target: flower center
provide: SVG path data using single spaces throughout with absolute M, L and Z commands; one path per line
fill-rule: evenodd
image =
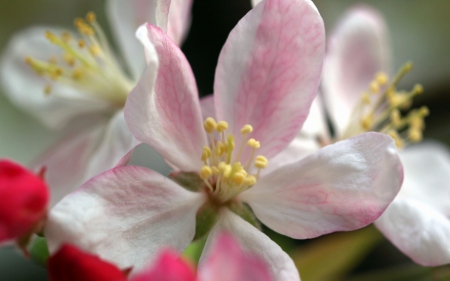
M 354 111 L 350 122 L 341 139 L 344 139 L 364 132 L 375 131 L 386 133 L 393 137 L 398 147 L 403 147 L 405 144 L 418 142 L 422 140 L 422 133 L 425 127 L 424 123 L 424 119 L 429 113 L 428 108 L 424 106 L 418 109 L 410 110 L 413 98 L 422 93 L 423 89 L 420 84 L 415 85 L 411 91 L 398 91 L 397 86 L 400 81 L 406 74 L 412 70 L 412 63 L 406 63 L 392 80 L 384 73 L 377 73 L 374 79 L 370 84 L 368 90 L 362 94 L 361 98 Z M 404 111 L 405 115 L 401 116 Z
M 200 177 L 204 182 L 210 193 L 214 198 L 222 203 L 229 201 L 239 194 L 254 185 L 257 181 L 260 174 L 260 170 L 266 168 L 268 164 L 268 160 L 263 156 L 259 155 L 255 157 L 255 152 L 260 146 L 259 142 L 252 138 L 248 139 L 249 134 L 253 131 L 252 126 L 247 124 L 242 128 L 240 132 L 243 136 L 243 140 L 236 155 L 232 155 L 235 150 L 234 135 L 225 133 L 228 128 L 228 123 L 224 121 L 216 122 L 213 118 L 209 117 L 204 121 L 204 128 L 208 135 L 210 144 L 209 146 L 204 146 L 201 158 L 205 165 L 199 171 Z M 240 159 L 243 152 L 246 147 L 251 149 L 251 156 L 246 163 L 241 163 Z M 253 169 L 255 173 L 249 173 L 250 169 Z
M 44 87 L 44 94 L 49 95 L 52 93 L 52 84 L 58 82 L 77 89 L 86 94 L 98 99 L 105 100 L 117 107 L 121 108 L 124 104 L 127 96 L 133 85 L 122 70 L 116 58 L 111 49 L 103 31 L 97 22 L 95 14 L 91 12 L 87 14 L 86 19 L 78 18 L 73 22 L 79 33 L 79 38 L 74 38 L 70 33 L 65 31 L 59 36 L 47 31 L 45 35 L 48 40 L 53 44 L 58 46 L 62 51 L 62 55 L 54 55 L 47 61 L 38 60 L 27 56 L 25 60 L 36 73 L 48 80 L 48 84 Z M 54 95 L 59 95 L 55 90 Z

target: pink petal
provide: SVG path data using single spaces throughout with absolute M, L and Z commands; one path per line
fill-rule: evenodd
M 375 73 L 379 71 L 389 72 L 389 61 L 390 53 L 388 41 L 388 33 L 382 16 L 374 9 L 364 6 L 359 6 L 350 10 L 340 22 L 330 38 L 323 73 L 322 83 L 323 89 L 332 120 L 337 129 L 338 133 L 343 132 L 351 116 L 354 107 L 361 97 L 361 94 L 368 89 L 370 81 L 374 79 Z
M 284 166 L 262 178 L 250 189 L 242 194 L 241 199 L 248 203 L 252 208 L 259 220 L 269 227 L 282 234 L 299 239 L 311 238 L 335 231 L 347 231 L 357 229 L 368 225 L 380 216 L 397 194 L 401 186 L 403 178 L 402 168 L 393 139 L 384 134 L 376 133 L 366 133 L 355 137 L 327 146 L 295 163 Z
M 121 268 L 133 267 L 140 268 L 163 246 L 169 245 L 180 251 L 184 250 L 189 244 L 194 236 L 196 212 L 204 200 L 202 195 L 190 192 L 179 186 L 169 179 L 144 167 L 126 166 L 112 169 L 90 180 L 77 191 L 67 196 L 56 206 L 52 209 L 46 228 L 47 241 L 51 252 L 55 251 L 60 245 L 66 242 L 72 243 L 83 249 L 96 254 L 101 258 L 117 264 Z
M 150 145 L 168 161 L 183 171 L 197 171 L 202 166 L 201 157 L 202 148 L 206 143 L 206 137 L 203 127 L 197 89 L 192 71 L 183 53 L 161 29 L 151 25 L 144 25 L 138 30 L 137 35 L 141 40 L 146 48 L 148 57 L 153 56 L 153 61 L 149 65 L 137 85 L 130 94 L 125 105 L 125 117 L 130 130 L 137 139 Z
M 215 233 L 216 237 L 210 239 L 215 239 L 214 243 L 211 247 L 211 251 L 207 259 L 199 270 L 199 281 L 207 281 L 211 280 L 222 281 L 269 281 L 273 280 L 268 265 L 261 259 L 257 256 L 244 252 L 239 243 L 229 232 L 223 232 L 219 234 Z
M 218 119 L 227 121 L 236 138 L 236 143 L 240 143 L 240 129 L 247 123 L 252 125 L 254 130 L 250 137 L 260 141 L 261 147 L 258 152 L 268 157 L 272 157 L 285 148 L 299 131 L 308 114 L 309 109 L 317 91 L 323 61 L 325 45 L 323 22 L 314 4 L 306 0 L 268 0 L 257 6 L 245 16 L 231 32 L 221 52 L 217 68 L 214 89 L 216 109 Z M 244 163 L 249 154 L 243 157 Z
M 204 120 L 209 117 L 216 119 L 216 115 L 214 101 L 214 97 L 213 95 L 209 95 L 209 96 L 201 98 L 200 101 L 200 105 L 202 113 L 202 116 Z
M 177 45 L 181 46 L 181 45 L 185 38 L 189 29 L 191 21 L 191 9 L 193 0 L 172 0 L 170 5 L 170 9 L 168 17 L 168 25 L 167 32 L 169 36 Z
M 150 267 L 137 275 L 132 277 L 130 281 L 196 281 L 196 274 L 192 266 L 188 263 L 180 258 L 180 254 L 176 253 L 171 250 L 164 250 L 159 254 L 157 259 L 155 263 Z
M 125 58 L 133 77 L 137 80 L 145 69 L 146 66 L 144 58 L 144 53 L 141 45 L 134 35 L 139 26 L 148 22 L 161 28 L 166 31 L 167 29 L 167 23 L 170 4 L 170 0 L 107 0 L 107 15 L 114 35 Z
M 211 232 L 209 236 L 200 260 L 199 273 L 201 281 L 211 280 L 224 281 L 264 281 L 268 280 L 283 281 L 300 281 L 299 272 L 290 258 L 279 246 L 263 233 L 235 214 L 226 209 L 221 215 L 218 222 Z M 247 254 L 245 258 L 251 263 L 249 264 L 243 263 L 235 259 L 240 256 L 242 259 L 242 253 L 236 253 L 236 249 L 230 249 L 224 252 L 221 256 L 217 257 L 217 251 L 213 251 L 220 247 L 220 241 L 217 241 L 219 236 L 224 230 L 234 235 L 242 246 L 242 250 Z M 227 267 L 219 267 L 217 259 L 226 260 Z M 269 268 L 270 276 L 267 275 L 267 269 Z M 213 280 L 205 278 L 214 276 Z M 256 256 L 261 261 L 255 261 Z M 260 262 L 264 261 L 264 265 Z
M 427 141 L 422 143 L 409 146 L 399 153 L 404 167 L 405 175 L 405 180 L 399 196 L 415 199 L 425 204 L 450 217 L 450 153 L 448 148 L 441 143 Z
M 90 178 L 116 166 L 122 159 L 126 155 L 139 143 L 127 129 L 123 115 L 123 111 L 119 111 L 111 120 L 97 119 L 86 119 L 73 129 L 67 132 L 64 137 L 35 160 L 32 166 L 38 169 L 43 166 L 47 167 L 46 179 L 51 190 L 52 199 L 51 206 L 53 206 L 65 196 L 78 188 Z
M 397 198 L 387 209 L 384 213 L 375 223 L 378 229 L 398 248 L 417 263 L 426 266 L 436 266 L 450 263 L 450 219 L 431 206 L 425 204 L 416 199 L 402 198 Z
M 63 30 L 58 28 L 48 27 L 32 27 L 17 34 L 12 38 L 1 58 L 0 69 L 0 79 L 4 94 L 16 105 L 52 129 L 59 129 L 65 126 L 76 117 L 96 113 L 100 113 L 110 109 L 110 105 L 106 102 L 95 99 L 89 97 L 89 95 L 78 90 L 60 83 L 53 83 L 52 93 L 48 96 L 44 94 L 44 90 L 49 81 L 35 73 L 25 61 L 26 57 L 47 61 L 52 56 L 62 54 L 61 49 L 49 42 L 45 37 L 45 32 L 49 30 L 55 34 L 61 34 Z

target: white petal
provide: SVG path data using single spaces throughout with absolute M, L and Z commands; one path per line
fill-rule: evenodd
M 138 143 L 138 142 L 127 129 L 123 115 L 123 111 L 119 111 L 114 117 L 109 120 L 100 120 L 88 119 L 80 126 L 71 130 L 56 144 L 51 147 L 39 157 L 34 162 L 32 166 L 36 168 L 43 166 L 47 167 L 46 179 L 52 192 L 51 193 L 52 198 L 50 206 L 53 206 L 61 200 L 66 195 L 74 191 L 90 178 L 116 166 Z
M 423 142 L 423 143 L 412 145 L 400 152 L 400 156 L 404 167 L 405 175 L 405 180 L 402 188 L 399 195 L 403 197 L 413 198 L 445 214 L 450 218 L 450 154 L 448 148 L 441 144 L 434 142 Z
M 215 110 L 214 97 L 213 95 L 209 95 L 209 96 L 201 98 L 200 101 L 200 105 L 202 113 L 203 120 L 204 120 L 209 117 L 216 119 L 216 114 Z
M 224 210 L 220 215 L 219 220 L 216 225 L 211 231 L 202 254 L 200 262 L 200 268 L 206 262 L 212 250 L 212 247 L 219 234 L 224 230 L 229 232 L 235 236 L 242 246 L 243 250 L 260 257 L 269 266 L 274 281 L 299 281 L 300 279 L 298 271 L 292 260 L 279 246 L 263 233 L 247 222 L 235 214 L 228 210 Z
M 338 134 L 343 132 L 350 118 L 355 106 L 360 99 L 362 93 L 368 89 L 370 81 L 374 79 L 375 73 L 379 71 L 389 72 L 389 49 L 387 29 L 381 15 L 373 9 L 363 6 L 358 6 L 347 13 L 340 22 L 330 38 L 323 71 L 322 84 L 324 96 L 333 122 L 336 127 Z
M 87 251 L 97 254 L 102 258 L 117 264 L 121 268 L 126 268 L 132 266 L 137 269 L 143 266 L 160 248 L 169 246 L 181 251 L 185 249 L 191 241 L 195 232 L 195 222 L 196 212 L 204 200 L 201 194 L 189 192 L 163 176 L 146 168 L 131 166 L 125 166 L 112 169 L 90 180 L 77 191 L 64 198 L 51 212 L 46 228 L 46 236 L 52 253 L 63 243 L 72 243 Z
M 139 26 L 148 22 L 161 28 L 166 31 L 167 29 L 167 19 L 171 0 L 108 0 L 107 5 L 107 13 L 110 24 L 113 28 L 113 32 L 120 47 L 133 77 L 137 80 L 143 72 L 146 66 L 142 46 L 136 38 L 135 33 Z
M 268 174 L 272 172 L 285 165 L 291 164 L 297 162 L 305 157 L 310 154 L 320 149 L 320 146 L 317 141 L 311 138 L 303 137 L 298 136 L 290 143 L 288 147 L 274 157 L 269 160 L 269 164 L 267 168 L 261 170 L 261 175 L 263 176 Z
M 417 263 L 426 266 L 436 266 L 450 263 L 450 219 L 435 209 L 423 203 L 418 200 L 405 198 L 397 198 L 393 202 L 379 219 L 375 223 L 379 230 L 398 248 Z
M 181 46 L 181 45 L 185 38 L 189 29 L 191 22 L 191 7 L 194 0 L 172 0 L 170 6 L 168 18 L 168 23 L 167 32 L 169 36 L 177 45 Z
M 261 222 L 278 232 L 294 238 L 301 239 L 311 238 L 335 231 L 346 231 L 360 228 L 369 224 L 379 217 L 398 193 L 403 179 L 402 168 L 393 139 L 384 134 L 376 133 L 366 133 L 355 137 L 327 146 L 295 163 L 284 166 L 260 179 L 252 188 L 242 193 L 240 198 L 249 204 Z
M 62 50 L 58 47 L 50 43 L 45 37 L 45 32 L 49 30 L 56 34 L 61 34 L 63 29 L 44 27 L 32 27 L 17 34 L 12 38 L 3 54 L 0 67 L 1 83 L 5 94 L 10 98 L 12 102 L 32 115 L 41 121 L 50 128 L 61 128 L 75 117 L 92 113 L 97 113 L 108 109 L 109 105 L 105 102 L 89 98 L 89 95 L 71 87 L 65 86 L 61 83 L 52 83 L 52 93 L 48 96 L 44 94 L 44 90 L 49 81 L 37 75 L 25 61 L 26 57 L 47 61 L 52 56 L 62 54 Z

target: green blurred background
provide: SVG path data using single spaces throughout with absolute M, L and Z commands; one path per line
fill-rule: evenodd
M 437 139 L 450 145 L 450 128 L 447 123 L 450 116 L 449 104 L 450 82 L 450 0 L 373 0 L 363 1 L 382 11 L 390 29 L 394 67 L 398 67 L 407 61 L 414 61 L 415 68 L 401 84 L 408 90 L 414 83 L 422 83 L 426 92 L 415 101 L 415 106 L 428 105 L 432 114 L 426 119 L 427 127 L 424 137 Z M 381 276 L 377 279 L 361 274 L 378 270 L 382 273 L 394 266 L 396 272 L 407 272 L 391 280 L 443 280 L 442 271 L 435 271 L 431 276 L 428 270 L 414 265 L 379 235 L 371 227 L 352 234 L 335 234 L 307 242 L 294 241 L 267 231 L 277 241 L 293 255 L 299 265 L 303 280 L 331 280 L 330 276 L 337 277 L 344 273 L 335 268 L 351 270 L 355 280 L 388 280 Z M 212 93 L 213 78 L 218 54 L 229 32 L 237 22 L 250 8 L 250 0 L 194 0 L 192 29 L 183 46 L 183 50 L 191 64 L 202 96 Z M 0 0 L 0 50 L 2 52 L 10 37 L 16 32 L 31 25 L 57 25 L 71 28 L 75 17 L 82 17 L 89 11 L 95 12 L 101 25 L 109 32 L 104 9 L 104 0 Z M 7 157 L 26 164 L 58 138 L 59 133 L 50 131 L 41 126 L 37 121 L 16 108 L 0 93 L 0 157 Z M 44 269 L 25 260 L 11 247 L 3 247 L 0 251 L 0 280 L 10 281 L 23 280 L 46 280 Z M 347 8 L 362 1 L 346 0 L 314 0 L 323 17 L 328 33 Z M 144 146 L 132 162 L 150 167 L 160 172 L 167 173 L 168 169 L 159 156 Z M 367 251 L 357 250 L 356 246 Z M 322 272 L 318 276 L 313 272 Z M 407 275 L 412 272 L 417 275 Z M 372 277 L 378 275 L 370 273 Z

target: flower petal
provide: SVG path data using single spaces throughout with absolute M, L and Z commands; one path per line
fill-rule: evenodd
M 167 22 L 170 4 L 171 0 L 130 0 L 126 1 L 120 0 L 107 0 L 107 13 L 109 21 L 116 39 L 126 60 L 133 77 L 137 80 L 146 68 L 142 46 L 136 38 L 135 33 L 139 26 L 147 22 L 160 27 L 166 31 L 167 29 Z
M 32 115 L 49 127 L 54 129 L 63 127 L 76 116 L 85 115 L 91 113 L 97 113 L 108 109 L 110 105 L 102 101 L 90 98 L 88 94 L 60 83 L 53 83 L 52 88 L 52 92 L 49 96 L 44 94 L 44 90 L 49 81 L 35 73 L 25 61 L 26 57 L 47 61 L 51 56 L 63 54 L 61 49 L 50 43 L 45 37 L 45 32 L 49 30 L 56 34 L 62 34 L 62 29 L 47 27 L 32 27 L 17 34 L 13 37 L 2 56 L 0 67 L 1 84 L 3 88 L 3 92 L 10 98 L 12 102 Z
M 382 16 L 374 9 L 364 6 L 359 6 L 350 10 L 341 21 L 334 32 L 329 41 L 326 59 L 324 66 L 322 82 L 323 91 L 332 120 L 337 130 L 338 134 L 343 132 L 351 116 L 353 109 L 361 97 L 361 94 L 368 89 L 370 81 L 374 79 L 375 73 L 379 71 L 389 71 L 389 47 L 387 30 Z
M 244 251 L 248 252 L 249 254 L 259 256 L 269 267 L 274 281 L 289 281 L 300 280 L 298 271 L 290 257 L 273 241 L 263 233 L 247 222 L 229 210 L 225 209 L 220 215 L 219 220 L 216 225 L 211 231 L 202 254 L 200 262 L 200 267 L 203 267 L 213 254 L 212 250 L 218 235 L 225 230 L 226 231 L 233 234 L 238 240 L 242 246 Z M 239 280 L 248 280 L 246 279 L 236 279 Z
M 181 45 L 185 38 L 189 29 L 191 21 L 191 9 L 193 0 L 172 0 L 170 6 L 168 18 L 168 23 L 167 32 L 169 36 L 177 45 L 181 46 Z
M 48 265 L 47 265 L 49 276 L 51 281 L 70 281 L 74 280 L 93 281 L 126 281 L 127 279 L 126 275 L 118 268 L 114 265 L 100 259 L 96 256 L 79 250 L 77 247 L 67 244 L 65 244 L 52 256 L 48 260 Z
M 60 201 L 63 197 L 77 189 L 85 182 L 92 177 L 112 168 L 120 162 L 124 156 L 128 154 L 138 143 L 138 142 L 127 129 L 123 115 L 123 111 L 120 111 L 110 120 L 103 119 L 99 120 L 86 119 L 81 125 L 67 132 L 63 138 L 58 143 L 51 147 L 33 162 L 32 166 L 36 168 L 44 166 L 47 168 L 46 179 L 50 187 L 52 196 L 51 207 Z
M 204 120 L 209 117 L 216 119 L 216 114 L 215 110 L 214 97 L 213 95 L 209 95 L 209 96 L 201 98 L 200 100 L 200 104 L 202 113 L 202 116 Z
M 305 157 L 310 154 L 320 149 L 320 147 L 317 141 L 311 138 L 297 136 L 288 146 L 288 147 L 271 159 L 270 158 L 269 164 L 266 169 L 261 170 L 261 175 L 263 176 L 268 174 L 278 169 L 283 166 L 297 162 Z
M 216 72 L 214 89 L 217 118 L 228 122 L 238 145 L 241 141 L 240 129 L 246 124 L 252 125 L 255 131 L 250 135 L 262 144 L 258 152 L 269 158 L 281 151 L 291 142 L 300 129 L 308 114 L 312 101 L 316 95 L 322 67 L 325 45 L 323 21 L 311 0 L 268 0 L 257 6 L 245 16 L 231 32 L 221 52 Z M 242 162 L 250 155 L 249 150 Z
M 257 5 L 259 3 L 263 1 L 261 0 L 251 0 L 252 6 L 253 7 Z
M 397 194 L 401 186 L 403 175 L 402 167 L 392 138 L 384 134 L 376 133 L 366 133 L 355 137 L 327 146 L 295 163 L 284 166 L 262 178 L 250 189 L 241 194 L 241 199 L 247 202 L 252 208 L 256 215 L 264 224 L 278 232 L 291 237 L 299 239 L 313 238 L 330 232 L 354 230 L 368 225 L 380 216 Z
M 399 153 L 404 167 L 405 175 L 405 180 L 399 195 L 403 197 L 413 198 L 441 212 L 450 217 L 450 154 L 448 148 L 441 144 L 436 142 L 432 142 L 428 141 L 410 146 Z
M 155 262 L 151 266 L 150 268 L 144 270 L 135 276 L 132 277 L 130 281 L 196 281 L 196 275 L 195 271 L 189 263 L 180 258 L 180 254 L 175 252 L 171 250 L 163 250 L 158 256 Z
M 417 263 L 426 266 L 436 266 L 450 263 L 450 244 L 449 240 L 450 234 L 450 219 L 432 207 L 425 204 L 416 199 L 404 198 L 396 198 L 379 219 L 375 223 L 378 229 L 398 248 Z
M 73 243 L 83 249 L 99 255 L 103 259 L 116 263 L 121 268 L 133 267 L 140 268 L 163 246 L 169 245 L 180 251 L 187 247 L 194 236 L 196 212 L 204 200 L 202 195 L 187 191 L 170 180 L 155 172 L 145 168 L 133 166 L 126 166 L 112 169 L 90 180 L 77 191 L 67 196 L 56 206 L 52 209 L 46 228 L 46 235 L 51 253 L 65 242 Z
M 198 281 L 208 281 L 212 280 L 221 281 L 269 281 L 273 280 L 268 265 L 264 263 L 264 261 L 257 256 L 244 252 L 236 239 L 229 232 L 223 232 L 219 233 L 214 233 L 214 237 L 209 238 L 216 241 L 209 243 L 214 243 L 211 247 L 211 251 L 207 259 L 199 270 L 199 276 Z
M 125 107 L 125 117 L 130 130 L 137 139 L 150 145 L 168 161 L 183 171 L 197 171 L 203 165 L 201 159 L 202 148 L 206 143 L 206 137 L 202 124 L 201 113 L 195 79 L 189 64 L 181 51 L 160 28 L 147 24 L 139 28 L 137 35 L 146 48 L 147 56 L 153 60 L 148 66 L 146 71 L 128 97 Z

